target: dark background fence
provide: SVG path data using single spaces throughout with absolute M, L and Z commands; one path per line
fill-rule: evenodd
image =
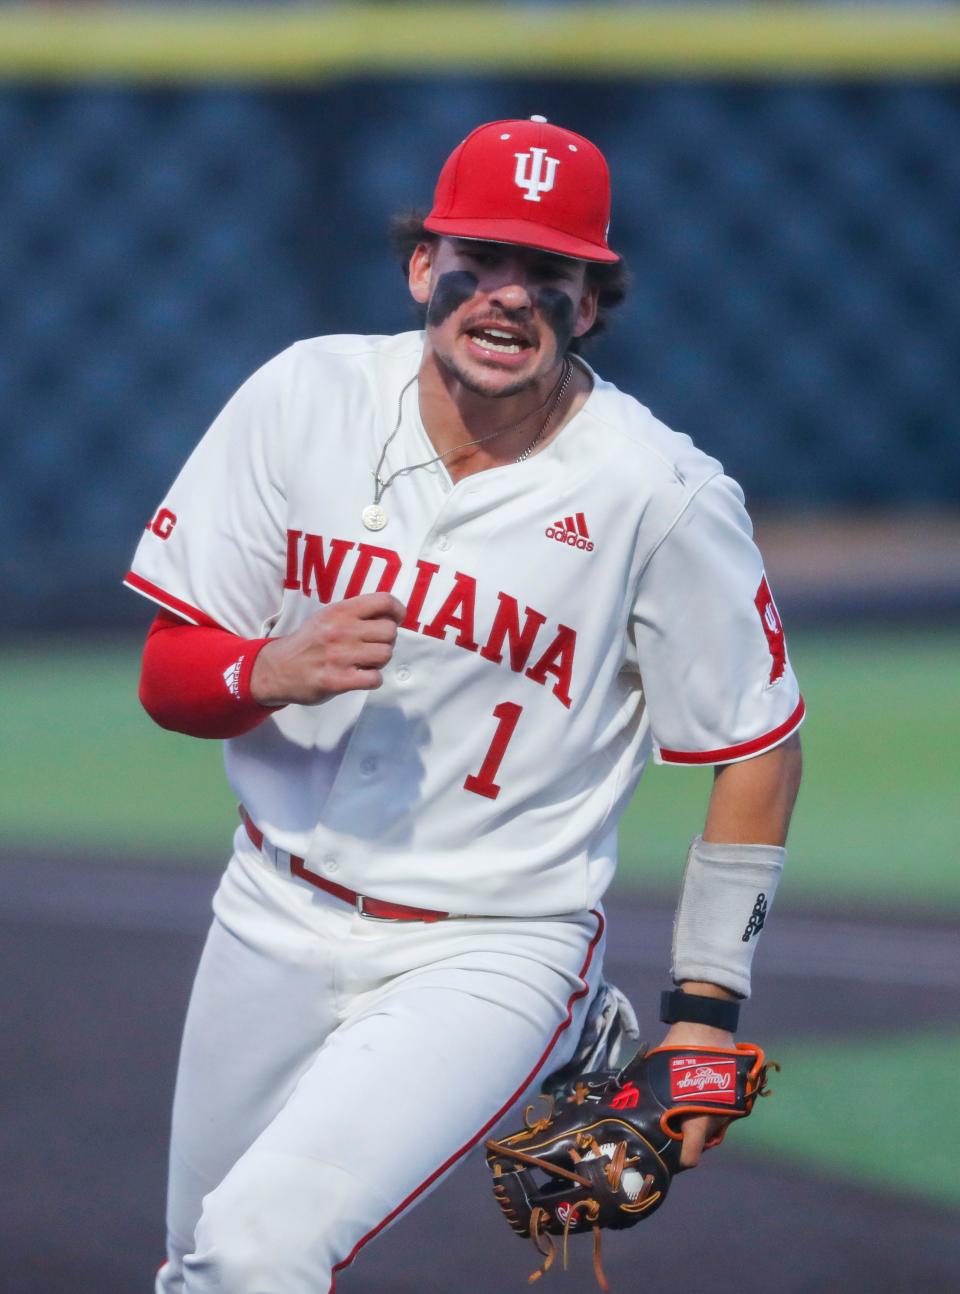
M 254 368 L 298 337 L 328 332 L 385 332 L 414 326 L 409 300 L 384 236 L 391 211 L 429 202 L 436 171 L 449 150 L 480 120 L 540 112 L 597 140 L 608 156 L 614 178 L 613 245 L 625 253 L 636 276 L 632 294 L 609 334 L 588 354 L 595 366 L 722 460 L 760 510 L 952 506 L 960 500 L 960 147 L 960 88 L 955 81 L 510 80 L 435 76 L 416 80 L 358 78 L 319 88 L 4 87 L 0 92 L 0 392 L 0 604 L 6 629 L 118 625 L 141 610 L 118 586 L 142 526 L 190 448 L 234 388 Z

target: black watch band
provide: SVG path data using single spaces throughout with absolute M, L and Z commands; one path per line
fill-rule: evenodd
M 687 1022 L 710 1026 L 733 1033 L 738 1027 L 740 1004 L 732 1000 L 689 994 L 679 989 L 664 991 L 661 995 L 660 1021 L 668 1024 Z

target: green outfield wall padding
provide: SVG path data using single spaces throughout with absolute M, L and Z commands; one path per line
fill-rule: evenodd
M 838 76 L 942 76 L 960 71 L 960 14 L 939 6 L 701 5 L 468 5 L 341 5 L 311 9 L 298 4 L 260 10 L 239 6 L 46 8 L 38 11 L 16 7 L 0 11 L 0 79 L 69 82 L 92 80 L 192 83 L 213 81 L 304 82 L 362 74 L 484 73 L 554 74 L 566 77 L 707 75 L 723 77 Z

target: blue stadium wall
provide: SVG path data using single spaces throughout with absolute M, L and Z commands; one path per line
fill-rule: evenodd
M 413 326 L 413 313 L 384 235 L 390 212 L 428 203 L 436 170 L 451 147 L 479 120 L 540 112 L 597 140 L 609 156 L 616 186 L 612 243 L 626 254 L 636 277 L 630 301 L 588 358 L 603 372 L 723 461 L 757 509 L 955 505 L 960 498 L 960 273 L 960 90 L 955 82 L 577 82 L 437 78 L 423 81 L 353 81 L 318 90 L 182 89 L 0 90 L 0 277 L 2 436 L 0 440 L 0 593 L 5 630 L 142 624 L 144 609 L 118 586 L 141 530 L 187 453 L 230 393 L 251 370 L 299 337 L 328 332 L 386 332 Z

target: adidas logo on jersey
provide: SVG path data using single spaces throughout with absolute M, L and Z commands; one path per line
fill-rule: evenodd
M 584 513 L 579 512 L 574 516 L 569 516 L 561 521 L 559 520 L 546 528 L 545 533 L 547 538 L 574 548 L 589 552 L 593 551 L 595 546 L 590 539 Z

